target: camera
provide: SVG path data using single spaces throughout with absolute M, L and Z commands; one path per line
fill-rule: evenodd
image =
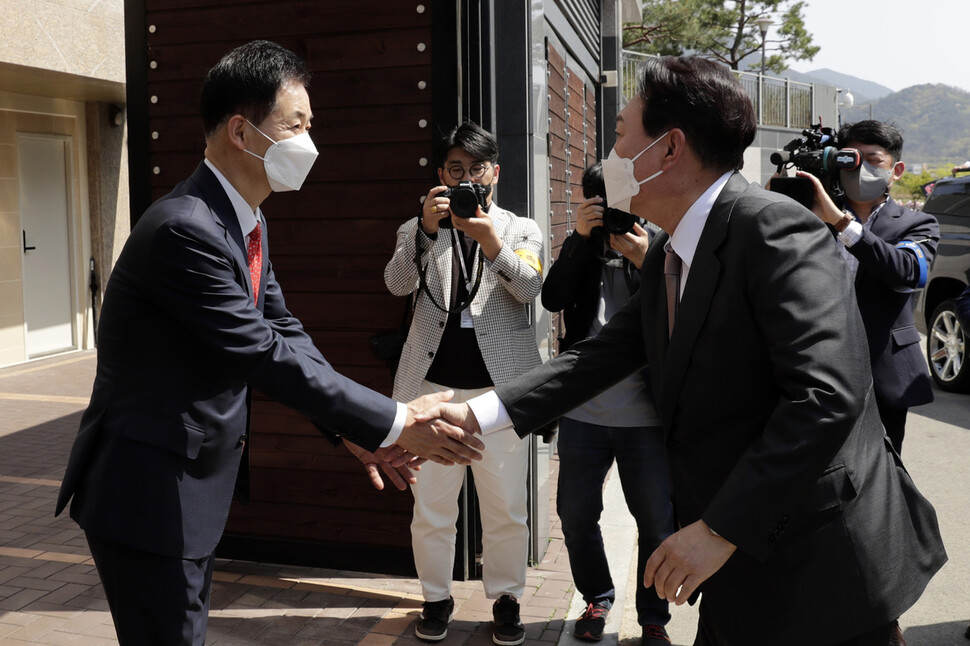
M 823 128 L 820 123 L 802 131 L 802 136 L 791 141 L 780 150 L 771 154 L 770 162 L 776 165 L 778 174 L 790 166 L 818 177 L 825 191 L 840 209 L 845 196 L 839 181 L 839 171 L 857 169 L 861 162 L 861 154 L 858 150 L 850 148 L 837 149 L 834 130 L 830 128 Z M 814 201 L 814 191 L 810 180 L 798 177 L 776 177 L 771 180 L 770 190 L 787 195 L 810 209 Z
M 638 221 L 637 217 L 630 213 L 610 207 L 606 203 L 606 189 L 603 177 L 601 163 L 596 163 L 585 170 L 581 180 L 583 196 L 588 199 L 594 196 L 599 196 L 604 198 L 603 228 L 609 233 L 619 235 L 632 232 L 634 223 Z
M 475 216 L 478 207 L 485 208 L 491 187 L 487 187 L 471 181 L 462 181 L 456 186 L 450 187 L 438 195 L 451 199 L 449 207 L 453 216 L 467 219 Z M 450 218 L 444 218 L 439 223 L 439 227 L 448 228 L 454 228 Z
M 633 226 L 637 219 L 633 214 L 617 209 L 610 207 L 605 207 L 603 217 L 604 228 L 611 234 L 621 235 L 633 231 Z

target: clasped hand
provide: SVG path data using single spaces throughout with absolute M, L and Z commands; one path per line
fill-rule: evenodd
M 405 490 L 408 484 L 415 484 L 417 477 L 415 473 L 427 459 L 448 466 L 456 464 L 467 465 L 473 460 L 480 460 L 484 444 L 473 435 L 481 430 L 476 426 L 462 428 L 462 422 L 469 416 L 473 421 L 475 416 L 457 413 L 464 407 L 445 403 L 454 395 L 451 390 L 420 397 L 407 404 L 407 418 L 403 429 L 395 444 L 371 452 L 345 439 L 344 444 L 362 463 L 374 487 L 381 491 L 384 487 L 381 470 L 398 490 Z

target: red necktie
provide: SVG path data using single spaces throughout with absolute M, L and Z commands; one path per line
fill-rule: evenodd
M 258 221 L 255 228 L 249 235 L 249 240 L 247 252 L 248 258 L 248 263 L 253 291 L 254 302 L 258 302 L 262 263 L 261 230 L 261 225 Z
M 671 248 L 666 254 L 664 266 L 665 284 L 667 300 L 668 322 L 668 335 L 672 336 L 675 321 L 680 297 L 680 283 L 682 263 L 678 255 Z

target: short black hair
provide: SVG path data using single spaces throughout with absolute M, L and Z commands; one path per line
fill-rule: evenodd
M 255 125 L 260 124 L 276 107 L 277 95 L 281 87 L 293 81 L 299 82 L 305 87 L 309 87 L 310 73 L 305 63 L 293 52 L 275 43 L 263 40 L 255 40 L 238 47 L 226 54 L 208 73 L 203 83 L 200 100 L 200 109 L 206 138 L 211 136 L 222 123 L 235 114 L 242 114 Z
M 903 147 L 903 138 L 895 124 L 872 120 L 865 120 L 845 125 L 838 131 L 837 140 L 840 146 L 845 146 L 852 142 L 858 142 L 864 144 L 881 146 L 891 154 L 894 162 L 898 162 L 901 158 Z
M 582 176 L 581 183 L 584 200 L 594 197 L 602 197 L 605 201 L 606 197 L 605 181 L 603 176 L 602 167 L 600 161 L 586 168 Z
M 443 164 L 447 158 L 448 153 L 454 148 L 460 148 L 477 160 L 495 163 L 498 158 L 498 145 L 495 136 L 474 122 L 466 121 L 449 132 L 439 143 L 439 163 Z
M 678 128 L 684 132 L 692 149 L 704 167 L 724 171 L 742 169 L 744 150 L 753 142 L 757 126 L 752 101 L 733 72 L 727 66 L 696 56 L 666 56 L 646 59 L 637 69 L 637 93 L 645 102 L 642 119 L 645 132 L 655 138 L 671 128 Z

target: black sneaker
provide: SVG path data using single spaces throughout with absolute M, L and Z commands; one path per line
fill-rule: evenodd
M 493 605 L 493 630 L 492 641 L 499 646 L 517 646 L 523 643 L 525 638 L 525 632 L 519 616 L 519 604 L 513 595 L 502 595 Z
M 605 627 L 605 623 L 611 607 L 611 603 L 605 600 L 595 603 L 590 603 L 581 617 L 576 620 L 574 631 L 574 635 L 576 638 L 588 641 L 601 641 Z
M 451 620 L 454 612 L 454 599 L 450 597 L 448 599 L 434 602 L 424 602 L 422 612 L 415 626 L 414 632 L 416 637 L 426 642 L 436 642 L 445 638 L 447 634 L 447 627 Z
M 668 646 L 671 641 L 664 627 L 657 625 L 644 625 L 642 628 L 642 635 L 641 646 Z

